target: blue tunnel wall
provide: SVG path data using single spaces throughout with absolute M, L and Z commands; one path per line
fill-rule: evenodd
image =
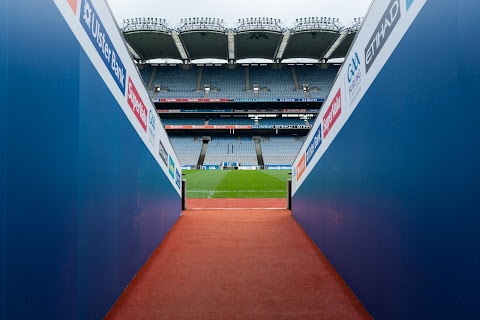
M 480 40 L 480 3 L 475 0 L 452 1 L 446 0 L 428 1 L 347 122 L 293 197 L 292 210 L 295 217 L 374 317 L 380 319 L 479 319 L 480 253 L 480 182 L 480 109 L 478 105 L 478 89 L 480 85 Z
M 22 1 L 3 1 L 0 5 L 0 88 L 1 126 L 0 151 L 0 319 L 100 319 L 106 314 L 118 297 L 179 217 L 181 210 L 181 198 L 124 113 L 68 26 L 53 1 Z

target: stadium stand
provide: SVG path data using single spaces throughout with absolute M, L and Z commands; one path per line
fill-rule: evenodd
M 201 139 L 197 139 L 192 136 L 183 137 L 177 136 L 170 136 L 169 138 L 172 145 L 180 163 L 182 166 L 187 165 L 196 165 L 198 161 L 203 142 Z
M 141 75 L 143 79 L 146 88 L 150 80 L 153 73 L 153 67 L 150 66 L 150 65 L 146 65 L 141 69 L 139 69 Z
M 250 83 L 252 87 L 249 89 L 253 89 L 253 85 L 260 85 L 260 93 L 263 96 L 267 96 L 267 93 L 269 91 L 274 93 L 276 98 L 291 98 L 294 90 L 295 89 L 293 77 L 291 69 L 287 66 L 282 67 L 284 68 L 275 69 L 270 66 L 259 66 L 250 68 Z M 267 92 L 264 92 L 265 89 Z
M 265 165 L 292 165 L 304 142 L 305 137 L 287 136 L 276 136 L 272 137 L 263 137 L 260 143 L 262 151 L 264 161 Z
M 162 86 L 162 88 L 166 88 L 166 92 L 161 91 L 159 94 L 159 97 L 168 97 L 169 93 L 173 93 L 173 97 L 179 97 L 179 93 L 182 92 L 181 96 L 188 98 L 187 93 L 195 93 L 198 74 L 198 71 L 196 67 L 185 68 L 179 67 L 158 67 L 153 82 L 153 86 Z M 196 93 L 197 96 L 201 97 L 204 95 L 201 93 Z
M 308 84 L 310 88 L 310 98 L 326 98 L 332 87 L 337 74 L 340 67 L 332 65 L 329 68 L 323 69 L 316 66 L 295 66 L 296 73 L 300 87 L 304 85 L 304 84 Z
M 209 142 L 207 151 L 204 162 L 205 165 L 219 165 L 223 162 L 238 162 L 242 165 L 248 165 L 257 166 L 258 162 L 254 142 L 251 137 L 212 137 L 212 140 Z
M 244 67 L 238 66 L 234 69 L 229 69 L 224 66 L 217 66 L 215 67 L 207 67 L 203 68 L 202 79 L 202 89 L 204 85 L 211 85 L 212 90 L 211 94 L 215 91 L 228 92 L 244 92 L 245 90 L 246 76 Z
M 150 96 L 155 99 L 168 98 L 166 99 L 181 98 L 198 99 L 203 98 L 218 99 L 222 98 L 237 99 L 303 99 L 307 98 L 318 99 L 325 99 L 332 86 L 339 67 L 333 65 L 325 69 L 315 66 L 299 66 L 291 67 L 286 65 L 281 68 L 276 68 L 268 64 L 267 66 L 249 66 L 249 76 L 247 76 L 246 67 L 240 66 L 230 69 L 225 66 L 207 66 L 203 67 L 191 66 L 187 68 L 176 66 L 157 66 L 149 91 Z M 145 65 L 140 71 L 146 87 L 149 83 L 153 72 L 152 66 Z M 311 87 L 308 97 L 302 89 L 302 84 L 307 84 Z M 202 90 L 206 84 L 212 86 L 210 91 L 207 95 Z M 298 80 L 299 89 L 295 90 L 293 69 Z M 256 94 L 253 89 L 253 85 L 258 85 L 260 89 Z M 160 92 L 154 92 L 156 86 L 161 88 Z

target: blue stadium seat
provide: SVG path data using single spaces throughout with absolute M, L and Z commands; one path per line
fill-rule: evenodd
M 199 158 L 203 142 L 202 139 L 197 139 L 193 136 L 182 137 L 178 136 L 170 136 L 169 138 L 176 155 L 177 155 L 179 161 L 182 166 L 188 166 L 192 165 L 193 166 L 197 165 Z
M 265 165 L 292 165 L 304 142 L 305 137 L 287 136 L 275 136 L 273 137 L 266 137 L 262 139 L 260 143 L 262 151 L 264 161 Z
M 258 162 L 255 148 L 255 144 L 251 137 L 238 139 L 236 136 L 224 137 L 212 137 L 212 140 L 209 142 L 207 151 L 204 162 L 205 165 L 219 165 L 223 162 L 238 162 L 242 165 L 252 165 L 257 166 Z

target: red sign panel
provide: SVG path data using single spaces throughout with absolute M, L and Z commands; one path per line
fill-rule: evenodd
M 144 130 L 146 131 L 147 123 L 147 117 L 148 111 L 139 94 L 130 77 L 129 76 L 128 87 L 127 102 L 130 107 Z
M 165 98 L 163 98 L 159 100 L 162 103 L 196 103 L 215 102 L 228 102 L 231 100 L 229 99 L 224 99 L 226 98 L 218 99 L 211 99 L 195 98 L 191 99 L 187 98 L 175 98 L 171 99 Z
M 197 129 L 247 129 L 252 129 L 252 125 L 167 125 L 166 124 L 165 129 Z
M 323 137 L 325 138 L 330 131 L 333 126 L 340 115 L 341 114 L 342 104 L 341 93 L 341 89 L 339 89 L 326 112 L 323 117 Z
M 299 180 L 305 171 L 306 169 L 306 158 L 305 154 L 304 154 L 297 165 L 297 170 L 296 168 L 297 176 L 297 181 Z

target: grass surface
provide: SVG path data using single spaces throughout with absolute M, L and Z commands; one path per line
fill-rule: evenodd
M 238 170 L 183 170 L 184 177 L 187 181 L 187 198 L 286 198 L 286 180 L 290 179 L 289 170 L 264 170 L 260 171 Z

